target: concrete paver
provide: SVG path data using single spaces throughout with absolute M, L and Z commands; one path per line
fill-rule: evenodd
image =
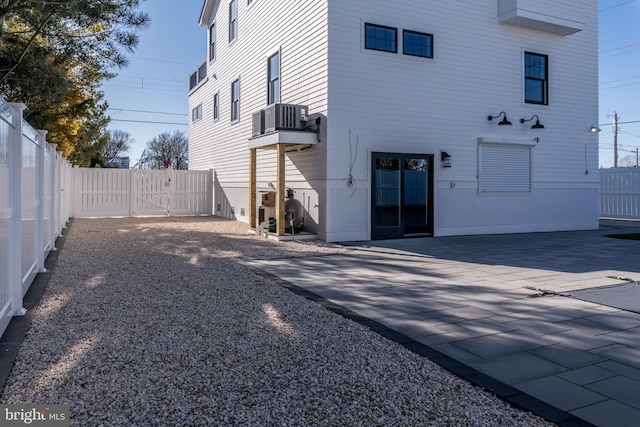
M 477 376 L 494 389 L 521 392 L 512 401 L 532 402 L 541 401 L 551 406 L 537 412 L 553 414 L 557 423 L 564 413 L 600 426 L 634 426 L 640 415 L 640 313 L 629 310 L 629 294 L 635 290 L 629 280 L 640 281 L 640 242 L 609 238 L 607 234 L 631 232 L 623 229 L 602 229 L 592 231 L 428 238 L 352 243 L 345 254 L 290 260 L 255 261 L 255 266 L 369 320 L 381 333 L 446 365 L 457 367 L 463 375 Z M 606 290 L 622 287 L 628 290 L 618 296 Z M 583 299 L 567 296 L 572 293 L 590 295 Z M 599 293 L 603 298 L 590 298 Z

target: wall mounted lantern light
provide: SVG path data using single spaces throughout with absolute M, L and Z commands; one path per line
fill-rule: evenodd
M 509 121 L 508 120 L 506 115 L 507 114 L 503 111 L 496 116 L 493 116 L 489 115 L 488 118 L 489 122 L 490 121 L 495 118 L 499 118 L 500 116 L 504 116 L 502 120 L 498 123 L 498 126 L 503 126 L 507 125 L 510 126 L 513 124 Z
M 534 115 L 529 119 L 520 118 L 520 123 L 522 123 L 522 124 L 526 122 L 531 121 L 535 118 L 536 120 L 535 125 L 534 123 L 531 127 L 531 129 L 544 129 L 544 125 L 543 125 L 540 123 L 538 115 Z
M 600 128 L 599 128 L 596 126 L 591 126 L 590 130 L 593 134 L 594 133 L 600 132 Z
M 451 167 L 451 155 L 449 154 L 445 151 L 441 151 L 441 159 L 442 167 L 449 168 Z

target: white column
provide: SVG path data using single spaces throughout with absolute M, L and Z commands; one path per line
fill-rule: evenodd
M 58 220 L 56 207 L 57 201 L 60 196 L 57 186 L 56 179 L 58 166 L 56 152 L 57 144 L 49 144 L 52 149 L 52 165 L 49 178 L 47 178 L 51 187 L 50 189 L 52 197 L 50 209 L 50 224 L 49 237 L 51 241 L 51 250 L 56 252 L 55 242 L 56 242 L 58 226 Z
M 23 112 L 27 105 L 19 103 L 9 103 L 13 109 L 12 116 L 12 126 L 8 156 L 9 164 L 9 201 L 11 208 L 9 227 L 9 256 L 8 271 L 10 291 L 12 296 L 12 312 L 16 315 L 25 315 L 26 311 L 23 306 L 22 283 L 22 155 L 23 133 Z
M 36 196 L 38 201 L 36 217 L 36 232 L 37 264 L 38 272 L 46 272 L 44 266 L 45 256 L 44 218 L 45 214 L 44 210 L 45 188 L 45 178 L 44 174 L 45 164 L 46 136 L 47 130 L 37 130 L 36 175 Z

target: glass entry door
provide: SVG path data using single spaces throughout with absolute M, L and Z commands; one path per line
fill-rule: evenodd
M 433 234 L 433 206 L 432 202 L 433 184 L 433 155 L 416 155 L 389 153 L 372 153 L 372 239 L 380 239 L 401 238 L 407 236 Z

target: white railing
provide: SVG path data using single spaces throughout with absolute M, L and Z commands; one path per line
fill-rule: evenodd
M 159 216 L 169 216 L 208 215 L 212 214 L 213 196 L 213 171 L 163 170 L 133 170 L 80 168 L 74 170 L 74 198 L 73 217 Z
M 46 142 L 46 131 L 33 129 L 23 118 L 24 104 L 8 103 L 0 97 L 0 334 L 2 334 L 13 316 L 25 314 L 23 298 L 37 274 L 44 271 L 45 258 L 50 251 L 55 250 L 55 242 L 69 218 L 70 206 L 69 192 L 64 193 L 71 169 L 69 163 L 56 151 L 55 146 Z
M 613 168 L 611 169 L 600 169 L 600 217 L 635 219 L 640 219 L 640 169 L 636 168 Z

